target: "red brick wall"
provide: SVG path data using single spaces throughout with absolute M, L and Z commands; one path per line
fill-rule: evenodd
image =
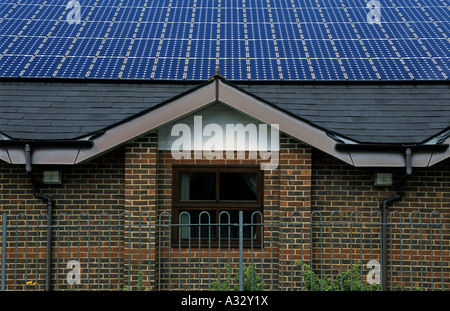
M 125 207 L 126 218 L 124 230 L 124 266 L 123 270 L 124 276 L 124 284 L 136 284 L 141 277 L 144 285 L 149 288 L 154 288 L 156 279 L 156 241 L 157 239 L 155 227 L 157 216 L 157 207 L 156 203 L 157 195 L 157 135 L 153 133 L 137 139 L 125 146 Z M 131 275 L 131 280 L 127 277 Z M 142 276 L 138 274 L 142 272 Z
M 238 248 L 222 249 L 219 264 L 217 247 L 211 250 L 211 261 L 208 250 L 195 248 L 171 248 L 169 239 L 170 227 L 164 226 L 155 231 L 156 224 L 170 224 L 169 216 L 172 212 L 172 164 L 259 164 L 261 160 L 174 160 L 169 151 L 157 151 L 157 134 L 149 134 L 87 163 L 62 168 L 64 182 L 60 185 L 44 185 L 40 191 L 55 198 L 54 215 L 64 213 L 60 218 L 53 216 L 54 225 L 61 224 L 60 232 L 53 231 L 53 279 L 53 288 L 66 289 L 65 276 L 69 270 L 65 267 L 67 260 L 81 257 L 82 281 L 81 289 L 85 289 L 88 276 L 90 289 L 117 289 L 129 284 L 135 287 L 139 279 L 139 271 L 144 274 L 143 285 L 155 288 L 187 288 L 191 277 L 191 289 L 208 289 L 208 279 L 217 279 L 216 269 L 220 270 L 223 282 L 226 262 L 231 257 L 232 283 L 237 272 Z M 263 274 L 265 289 L 301 285 L 302 276 L 295 263 L 302 260 L 309 264 L 313 253 L 312 264 L 318 274 L 332 266 L 334 276 L 360 259 L 363 265 L 362 276 L 369 272 L 365 266 L 369 260 L 380 258 L 380 225 L 370 226 L 365 223 L 379 222 L 379 205 L 383 199 L 396 193 L 394 187 L 373 187 L 373 169 L 355 168 L 287 137 L 282 137 L 279 168 L 264 173 L 264 247 L 261 260 L 261 249 L 244 249 L 245 263 L 250 262 L 252 254 L 259 273 Z M 447 289 L 450 283 L 449 263 L 450 183 L 450 159 L 431 168 L 413 169 L 413 175 L 407 180 L 404 198 L 388 209 L 396 226 L 388 230 L 388 260 L 394 267 L 392 279 L 388 275 L 389 284 L 410 286 L 410 273 L 413 269 L 413 287 L 433 282 L 439 287 L 441 266 L 444 270 L 444 282 Z M 11 244 L 15 228 L 9 231 L 7 246 L 8 289 L 24 289 L 27 281 L 39 280 L 33 289 L 43 289 L 45 284 L 45 216 L 41 215 L 40 230 L 18 229 L 18 244 Z M 15 223 L 15 216 L 25 212 L 30 226 L 36 225 L 39 214 L 47 212 L 45 204 L 32 196 L 32 188 L 23 166 L 0 163 L 0 211 L 8 214 L 11 226 Z M 420 211 L 422 223 L 429 223 L 433 211 L 440 212 L 444 226 L 421 229 L 417 226 Z M 88 224 L 85 212 L 90 214 L 91 231 L 78 236 L 78 230 L 64 227 L 70 217 L 72 223 Z M 43 167 L 33 166 L 37 178 L 41 180 Z M 395 171 L 395 181 L 402 177 L 404 171 L 399 169 Z M 40 238 L 38 246 L 39 253 L 36 267 L 36 236 Z M 421 260 L 429 266 L 420 271 Z M 19 225 L 25 224 L 24 216 L 18 218 Z M 414 225 L 397 225 L 409 221 L 410 217 Z M 429 264 L 433 263 L 434 279 Z M 16 261 L 18 273 L 13 274 Z M 399 275 L 401 270 L 404 276 L 402 280 Z M 187 260 L 190 255 L 190 270 Z M 438 223 L 433 217 L 432 224 Z M 433 245 L 429 242 L 432 235 Z
M 124 149 L 120 148 L 112 152 L 85 164 L 60 167 L 63 181 L 61 185 L 42 185 L 41 192 L 52 197 L 54 201 L 52 222 L 55 227 L 53 231 L 52 274 L 52 288 L 67 289 L 65 278 L 68 271 L 66 267 L 68 260 L 78 258 L 78 250 L 81 258 L 88 255 L 96 264 L 91 264 L 88 270 L 88 259 L 81 259 L 83 283 L 86 283 L 88 271 L 94 276 L 98 274 L 97 259 L 100 255 L 100 269 L 106 271 L 109 261 L 117 261 L 119 243 L 117 242 L 118 232 L 112 232 L 110 247 L 105 247 L 108 237 L 98 238 L 98 231 L 105 232 L 109 224 L 113 226 L 117 224 L 118 215 L 124 211 Z M 28 290 L 45 290 L 46 222 L 47 204 L 33 196 L 31 183 L 26 173 L 24 165 L 10 165 L 0 162 L 0 212 L 7 214 L 9 226 L 21 226 L 17 230 L 13 227 L 9 229 L 7 244 L 7 289 L 24 290 L 28 281 L 37 284 L 28 286 Z M 67 224 L 78 225 L 85 225 L 89 223 L 93 226 L 88 240 L 87 231 L 80 236 L 77 229 L 68 230 Z M 37 179 L 42 181 L 42 172 L 46 167 L 33 166 L 33 171 Z M 91 277 L 90 288 L 99 288 L 97 278 Z M 118 271 L 112 271 L 111 278 L 112 284 L 117 284 Z M 105 227 L 98 227 L 100 218 Z M 100 215 L 105 212 L 110 215 L 110 222 L 107 215 Z M 35 256 L 37 244 L 39 255 Z M 59 272 L 58 285 L 55 280 Z M 106 283 L 103 279 L 100 284 Z M 29 229 L 22 227 L 28 225 Z
M 389 187 L 374 187 L 373 182 L 374 169 L 354 168 L 315 149 L 313 153 L 311 201 L 311 209 L 314 222 L 326 224 L 322 226 L 317 225 L 313 239 L 313 250 L 316 267 L 321 263 L 325 269 L 333 265 L 335 275 L 340 272 L 340 261 L 344 262 L 344 270 L 348 269 L 351 258 L 353 263 L 360 259 L 363 266 L 363 277 L 369 272 L 365 266 L 369 260 L 375 259 L 380 261 L 380 225 L 372 226 L 365 224 L 381 222 L 380 204 L 385 199 L 397 193 L 396 185 Z M 413 286 L 425 285 L 428 289 L 434 281 L 436 288 L 441 288 L 441 269 L 444 269 L 444 282 L 448 290 L 450 282 L 450 254 L 450 159 L 430 168 L 413 168 L 413 174 L 406 180 L 404 197 L 389 207 L 387 220 L 390 224 L 387 230 L 388 242 L 388 266 L 393 266 L 391 280 L 391 270 L 388 276 L 388 286 L 394 289 L 401 284 L 409 288 L 411 284 L 411 273 Z M 395 185 L 404 177 L 404 169 L 393 170 Z M 344 230 L 338 225 L 339 221 L 350 225 L 349 230 Z M 431 265 L 433 265 L 434 278 L 431 280 Z M 334 225 L 328 225 L 331 219 Z M 444 224 L 438 227 L 440 220 Z M 426 226 L 419 226 L 420 221 Z M 403 278 L 399 277 L 402 271 Z M 435 226 L 430 226 L 430 222 Z M 322 227 L 323 231 L 318 230 Z

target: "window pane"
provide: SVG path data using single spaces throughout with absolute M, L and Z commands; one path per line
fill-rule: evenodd
M 179 174 L 180 182 L 180 201 L 205 200 L 215 200 L 216 186 L 216 172 L 183 172 Z
M 214 225 L 216 222 L 215 215 L 215 211 L 199 211 L 195 210 L 193 211 L 184 211 L 180 213 L 179 220 L 180 228 L 179 233 L 181 239 L 192 239 L 199 238 L 199 234 L 202 239 L 216 239 L 216 226 Z
M 220 172 L 220 200 L 234 200 L 253 201 L 257 201 L 257 173 L 241 172 Z
M 219 234 L 220 238 L 225 240 L 232 239 L 239 239 L 239 211 L 234 210 L 221 212 L 220 217 L 220 221 Z M 258 225 L 261 226 L 261 218 L 260 214 L 254 211 L 243 211 L 243 221 L 244 225 L 243 230 L 243 235 L 244 239 L 257 239 L 257 231 Z

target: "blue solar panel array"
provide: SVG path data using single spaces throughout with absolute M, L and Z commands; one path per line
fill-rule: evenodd
M 44 0 L 0 0 L 0 77 L 40 77 L 112 79 L 199 80 L 208 79 L 218 69 L 219 73 L 229 80 L 445 80 L 450 76 L 450 9 L 449 0 L 277 0 Z M 78 22 L 68 22 L 75 19 L 76 3 L 80 13 Z M 379 24 L 373 17 L 379 15 Z

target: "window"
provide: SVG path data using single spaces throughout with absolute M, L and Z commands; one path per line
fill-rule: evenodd
M 262 190 L 263 172 L 259 166 L 174 166 L 173 173 L 173 206 L 174 224 L 172 232 L 173 246 L 192 244 L 205 243 L 218 244 L 219 239 L 223 247 L 229 243 L 236 245 L 238 238 L 239 211 L 243 211 L 244 219 L 244 237 L 246 245 L 250 245 L 252 240 L 255 247 L 260 243 L 260 226 L 256 225 L 262 223 Z

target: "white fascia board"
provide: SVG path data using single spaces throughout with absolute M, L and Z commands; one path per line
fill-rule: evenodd
M 450 157 L 450 148 L 442 152 L 435 152 L 431 155 L 430 160 L 428 164 L 428 166 L 431 166 L 436 164 Z M 449 144 L 450 146 L 450 137 L 449 137 L 442 142 L 444 144 Z
M 0 160 L 5 162 L 11 164 L 12 162 L 8 153 L 8 151 L 6 147 L 4 148 L 0 148 Z
M 41 147 L 33 146 L 31 156 L 31 163 L 38 165 L 73 165 L 80 150 L 80 147 Z M 13 146 L 5 147 L 9 160 L 5 161 L 11 164 L 16 164 L 25 165 L 25 157 L 24 148 L 18 145 L 19 146 Z M 4 160 L 2 155 L 1 160 Z M 0 152 L 0 157 L 2 154 Z

